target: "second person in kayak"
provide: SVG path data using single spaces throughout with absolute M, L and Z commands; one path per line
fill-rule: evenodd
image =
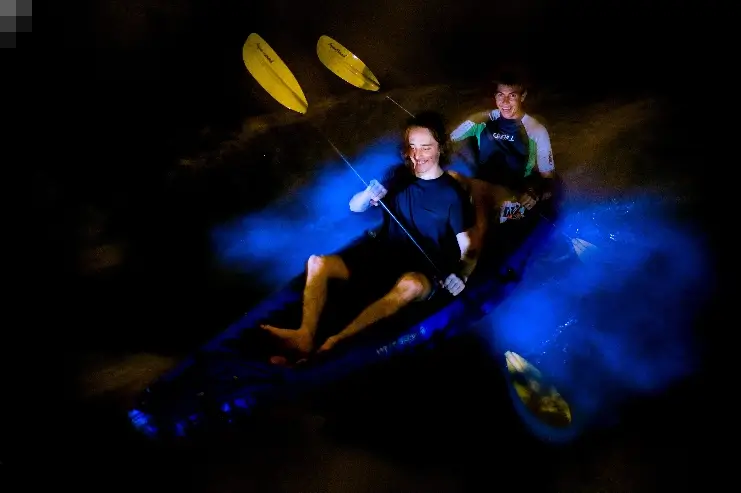
M 465 177 L 456 173 L 451 173 L 472 193 L 477 210 L 476 238 L 482 242 L 490 221 L 501 222 L 522 217 L 518 211 L 532 209 L 538 204 L 549 200 L 554 192 L 555 169 L 549 134 L 545 127 L 533 117 L 525 112 L 524 102 L 528 93 L 524 84 L 517 76 L 506 74 L 495 83 L 494 101 L 497 108 L 485 115 L 485 122 L 475 123 L 469 120 L 463 123 L 451 133 L 451 141 L 461 141 L 468 138 L 475 138 L 478 150 L 475 168 L 471 177 Z

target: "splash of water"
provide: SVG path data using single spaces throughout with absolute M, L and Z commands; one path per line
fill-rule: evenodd
M 576 262 L 557 273 L 548 261 L 534 259 L 517 290 L 485 321 L 498 351 L 512 350 L 521 354 L 536 365 L 583 415 L 608 415 L 618 401 L 630 393 L 657 393 L 693 372 L 698 364 L 697 344 L 691 331 L 693 317 L 707 298 L 712 277 L 700 235 L 671 218 L 671 209 L 650 196 L 628 200 L 612 200 L 607 203 L 575 206 L 566 210 L 559 229 L 568 236 L 579 237 L 597 245 L 598 254 L 588 262 Z
M 364 185 L 338 157 L 338 159 L 316 166 L 316 175 L 310 180 L 260 211 L 252 212 L 237 220 L 215 228 L 211 234 L 219 261 L 227 268 L 255 276 L 258 282 L 272 286 L 285 283 L 304 269 L 306 259 L 313 254 L 326 254 L 334 252 L 347 245 L 366 230 L 380 224 L 382 214 L 378 208 L 361 214 L 354 214 L 349 210 L 348 203 L 353 194 L 363 189 Z M 388 169 L 399 162 L 397 136 L 385 136 L 369 146 L 365 151 L 350 160 L 364 180 L 380 179 Z

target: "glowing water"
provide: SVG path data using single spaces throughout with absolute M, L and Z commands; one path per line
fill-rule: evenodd
M 583 239 L 597 246 L 596 254 L 584 262 L 561 263 L 535 258 L 517 289 L 483 322 L 499 355 L 508 350 L 515 351 L 534 363 L 568 400 L 577 418 L 611 414 L 607 411 L 628 392 L 657 392 L 694 371 L 698 355 L 690 329 L 693 314 L 707 294 L 710 277 L 700 237 L 672 219 L 672 208 L 655 198 L 645 196 L 598 203 L 568 205 L 557 227 L 559 239 L 570 246 L 572 239 Z M 254 280 L 275 288 L 301 272 L 310 254 L 335 252 L 381 221 L 380 209 L 353 215 L 347 206 L 350 197 L 364 186 L 339 158 L 316 168 L 322 172 L 280 201 L 213 231 L 216 252 L 224 266 L 253 276 Z M 347 156 L 365 180 L 381 177 L 387 169 L 399 162 L 397 136 L 389 136 L 376 143 L 360 156 Z M 466 174 L 465 164 L 457 162 L 453 168 Z
M 597 254 L 587 262 L 575 262 L 558 272 L 547 260 L 535 260 L 526 272 L 523 281 L 507 300 L 484 322 L 498 351 L 514 350 L 531 360 L 559 389 L 583 418 L 612 415 L 612 407 L 629 393 L 657 392 L 693 372 L 698 362 L 698 348 L 691 331 L 693 316 L 709 293 L 710 274 L 700 237 L 671 219 L 669 208 L 654 199 L 643 197 L 638 199 L 577 206 L 567 209 L 559 228 L 569 236 L 582 238 L 598 246 Z

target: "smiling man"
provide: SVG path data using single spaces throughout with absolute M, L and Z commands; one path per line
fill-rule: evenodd
M 492 212 L 499 213 L 501 222 L 522 217 L 520 211 L 533 209 L 538 202 L 550 199 L 554 189 L 555 169 L 549 135 L 545 127 L 534 118 L 525 112 L 523 104 L 527 95 L 526 87 L 516 76 L 506 75 L 495 83 L 494 101 L 497 107 L 489 113 L 486 123 L 478 123 L 468 120 L 455 129 L 450 136 L 452 141 L 461 141 L 475 136 L 479 151 L 475 169 L 472 177 L 464 177 L 458 174 L 452 174 L 471 192 L 477 207 L 477 239 L 483 239 Z
M 318 321 L 325 304 L 329 279 L 356 280 L 367 289 L 384 293 L 367 307 L 339 333 L 328 338 L 319 348 L 319 352 L 331 349 L 339 342 L 394 314 L 411 303 L 429 300 L 441 288 L 453 296 L 460 295 L 475 266 L 475 258 L 470 249 L 469 229 L 473 226 L 473 209 L 467 194 L 456 180 L 441 168 L 447 152 L 447 138 L 444 122 L 438 113 L 421 113 L 409 121 L 404 132 L 404 165 L 394 168 L 381 183 L 373 180 L 367 188 L 353 195 L 349 205 L 352 212 L 363 212 L 383 201 L 388 210 L 384 209 L 384 224 L 375 241 L 363 243 L 338 255 L 312 255 L 307 262 L 307 278 L 304 293 L 302 322 L 298 330 L 274 327 L 269 325 L 263 327 L 284 342 L 287 349 L 301 359 L 314 350 Z M 284 361 L 280 356 L 273 361 Z

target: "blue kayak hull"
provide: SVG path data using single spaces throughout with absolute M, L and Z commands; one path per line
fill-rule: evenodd
M 305 274 L 298 276 L 283 289 L 261 302 L 218 336 L 155 382 L 140 395 L 129 416 L 134 427 L 147 437 L 162 439 L 190 437 L 233 426 L 281 402 L 289 402 L 367 366 L 426 343 L 433 337 L 450 337 L 470 327 L 493 310 L 516 284 L 516 279 L 503 275 L 522 266 L 554 233 L 552 224 L 542 219 L 526 229 L 526 233 L 494 251 L 485 252 L 479 266 L 462 294 L 455 298 L 444 293 L 429 302 L 406 309 L 394 316 L 371 327 L 325 357 L 294 369 L 271 365 L 268 358 L 275 353 L 272 339 L 259 327 L 263 322 L 285 327 L 298 327 Z M 328 306 L 320 323 L 327 336 L 341 329 L 359 310 L 366 301 L 355 295 L 347 297 L 346 289 L 334 291 L 330 288 Z

